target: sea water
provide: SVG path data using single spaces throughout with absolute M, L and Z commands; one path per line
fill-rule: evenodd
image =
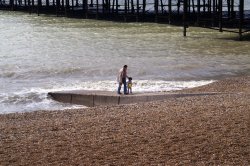
M 23 112 L 41 110 L 48 110 L 81 107 L 74 105 L 58 103 L 47 97 L 47 93 L 53 91 L 82 89 L 89 90 L 99 90 L 116 91 L 117 87 L 116 79 L 119 69 L 126 64 L 128 65 L 128 75 L 133 77 L 133 93 L 177 90 L 204 85 L 225 77 L 236 76 L 250 73 L 250 44 L 248 40 L 240 42 L 235 40 L 238 36 L 232 33 L 220 33 L 216 31 L 199 28 L 188 28 L 188 37 L 183 37 L 182 28 L 163 24 L 147 23 L 121 23 L 108 21 L 77 19 L 31 14 L 16 12 L 0 11 L 0 113 Z

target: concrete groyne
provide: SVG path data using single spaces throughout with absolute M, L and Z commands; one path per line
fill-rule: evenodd
M 106 91 L 93 91 L 79 90 L 75 90 L 73 91 L 67 91 L 49 92 L 48 95 L 53 99 L 60 102 L 67 103 L 83 105 L 90 107 L 108 105 L 132 104 L 135 103 L 148 102 L 152 101 L 163 100 L 168 98 L 192 96 L 203 95 L 212 95 L 217 93 L 189 93 L 185 94 L 173 93 L 166 92 L 144 93 L 139 93 L 128 95 L 119 95 L 114 92 Z

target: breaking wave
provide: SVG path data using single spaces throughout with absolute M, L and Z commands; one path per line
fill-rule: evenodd
M 48 92 L 70 90 L 97 90 L 114 91 L 115 94 L 117 86 L 117 81 L 98 81 L 94 82 L 88 81 L 90 82 L 76 82 L 69 84 L 62 84 L 58 83 L 51 86 L 52 87 L 40 88 L 25 88 L 17 92 L 8 93 L 4 93 L 0 94 L 0 114 L 6 113 L 21 112 L 27 112 L 39 110 L 53 110 L 75 108 L 84 108 L 84 106 L 74 105 L 61 103 L 54 101 L 47 96 Z M 167 91 L 178 90 L 200 86 L 210 83 L 214 81 L 163 81 L 141 80 L 135 80 L 133 83 L 133 93 L 144 92 L 148 92 Z

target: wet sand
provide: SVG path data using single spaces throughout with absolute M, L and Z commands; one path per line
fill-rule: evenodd
M 53 111 L 40 111 L 28 113 L 0 115 L 0 165 L 250 165 L 250 76 L 232 78 L 213 83 L 205 86 L 181 91 L 180 93 L 202 93 L 197 96 L 178 98 L 173 98 L 162 101 L 127 105 L 99 107 L 75 110 Z M 206 92 L 219 92 L 219 93 L 211 95 L 201 94 Z

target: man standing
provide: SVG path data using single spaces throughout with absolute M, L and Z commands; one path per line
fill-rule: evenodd
M 127 65 L 124 65 L 123 68 L 120 69 L 119 72 L 117 80 L 119 85 L 118 88 L 118 94 L 121 94 L 121 92 L 120 92 L 122 84 L 124 85 L 124 94 L 128 94 L 127 93 L 126 78 L 128 78 L 127 73 Z

